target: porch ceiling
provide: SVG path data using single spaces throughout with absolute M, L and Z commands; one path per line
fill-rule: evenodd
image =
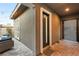
M 63 17 L 63 16 L 67 16 L 72 15 L 79 14 L 79 3 L 47 3 L 45 4 L 53 10 L 55 10 L 55 12 L 59 15 Z M 69 8 L 69 11 L 68 12 L 64 10 L 67 8 Z

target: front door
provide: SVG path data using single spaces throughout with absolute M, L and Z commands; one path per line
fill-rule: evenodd
M 43 48 L 49 45 L 49 38 L 50 40 L 49 35 L 49 14 L 48 14 L 44 12 L 43 13 L 43 29 L 42 27 L 43 31 L 43 42 L 42 40 L 43 44 Z
M 73 41 L 77 41 L 77 39 L 76 36 L 77 38 L 76 31 L 77 30 L 76 27 L 77 27 L 76 24 L 77 21 L 75 20 L 66 20 L 68 21 L 64 21 L 64 39 Z

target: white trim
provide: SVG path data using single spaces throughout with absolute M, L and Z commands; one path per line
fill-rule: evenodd
M 49 25 L 50 23 L 50 48 L 52 45 L 52 13 L 50 13 L 50 18 L 49 23 L 50 21 Z
M 43 33 L 42 35 L 43 31 L 42 28 L 44 27 L 42 25 L 44 24 L 42 23 L 43 17 L 43 13 L 42 15 L 43 11 L 49 14 L 49 18 L 51 18 L 49 20 L 50 24 L 49 22 L 50 26 L 50 38 L 49 42 L 50 40 L 49 45 L 50 47 L 52 44 L 52 32 L 51 28 L 52 30 L 51 26 L 52 28 L 51 23 L 52 21 L 51 14 L 52 16 L 51 12 L 50 12 L 45 9 L 41 7 L 40 10 L 40 52 L 43 53 L 43 41 L 42 43 L 43 39 L 42 40 L 43 36 Z

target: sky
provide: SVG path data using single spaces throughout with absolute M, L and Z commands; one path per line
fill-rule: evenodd
M 10 19 L 10 16 L 16 5 L 16 3 L 0 3 L 0 24 L 5 24 L 3 25 L 9 24 L 13 25 L 13 20 Z

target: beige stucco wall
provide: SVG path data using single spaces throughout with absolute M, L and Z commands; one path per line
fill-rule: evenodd
M 26 46 L 32 50 L 35 55 L 35 9 L 33 7 L 29 7 L 25 12 L 14 21 L 15 25 L 15 36 L 19 36 L 19 41 L 26 45 Z M 26 5 L 26 4 L 25 3 L 25 5 Z
M 18 19 L 14 20 L 14 37 L 18 39 L 19 41 L 20 39 L 19 40 L 20 37 L 20 24 L 21 26 L 20 22 L 20 18 L 16 18 Z

